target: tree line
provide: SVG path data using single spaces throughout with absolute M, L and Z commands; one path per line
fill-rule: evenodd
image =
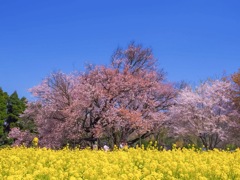
M 47 77 L 38 85 L 29 90 L 36 97 L 36 101 L 25 104 L 25 99 L 18 99 L 20 106 L 14 117 L 19 119 L 12 120 L 8 119 L 14 112 L 6 108 L 15 105 L 6 94 L 2 91 L 0 96 L 1 100 L 1 125 L 4 129 L 0 132 L 11 139 L 14 145 L 30 145 L 33 138 L 38 136 L 39 146 L 57 149 L 68 144 L 73 147 L 77 146 L 86 147 L 97 143 L 100 147 L 106 144 L 112 147 L 126 141 L 131 146 L 145 142 L 150 139 L 155 140 L 160 144 L 164 145 L 171 141 L 181 140 L 183 144 L 192 143 L 202 145 L 207 149 L 226 146 L 227 143 L 239 146 L 239 138 L 238 133 L 240 126 L 240 70 L 231 76 L 213 80 L 208 80 L 202 83 L 198 87 L 194 88 L 187 84 L 183 83 L 179 86 L 166 80 L 164 71 L 157 68 L 157 61 L 153 54 L 151 49 L 132 43 L 125 49 L 120 48 L 115 51 L 108 66 L 88 66 L 85 73 L 77 72 L 67 74 L 56 72 Z M 15 100 L 17 95 L 15 91 Z

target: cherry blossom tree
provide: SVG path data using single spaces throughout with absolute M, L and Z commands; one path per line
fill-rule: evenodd
M 231 82 L 220 80 L 216 80 L 214 81 L 208 81 L 202 84 L 194 90 L 189 87 L 184 88 L 179 92 L 178 96 L 175 100 L 175 105 L 170 108 L 170 115 L 168 119 L 175 133 L 179 135 L 192 135 L 198 137 L 201 141 L 204 146 L 208 149 L 212 149 L 216 147 L 220 142 L 227 138 L 228 134 L 231 130 L 231 126 L 235 126 L 234 122 L 231 122 L 231 116 L 235 113 L 231 99 L 231 94 L 232 86 Z
M 88 88 L 83 91 L 88 91 L 91 106 L 87 106 L 88 110 L 88 116 L 85 116 L 84 122 L 90 127 L 92 126 L 93 134 L 97 137 L 108 137 L 112 142 L 112 144 L 119 144 L 121 140 L 130 143 L 130 144 L 135 142 L 140 138 L 145 138 L 153 133 L 153 129 L 158 127 L 162 122 L 165 117 L 165 112 L 171 104 L 171 101 L 174 96 L 174 91 L 171 84 L 164 83 L 159 78 L 158 74 L 154 71 L 148 72 L 143 70 L 133 74 L 132 72 L 128 70 L 128 67 L 122 71 L 117 69 L 101 67 L 97 67 L 88 74 L 82 77 L 83 87 Z M 135 135 L 136 139 L 129 139 L 130 135 Z
M 129 44 L 128 48 L 126 50 L 119 48 L 116 50 L 112 56 L 111 64 L 114 68 L 115 69 L 123 70 L 127 68 L 128 69 L 130 70 L 132 74 L 136 73 L 139 71 L 144 70 L 142 69 L 151 71 L 156 70 L 156 64 L 157 60 L 154 57 L 150 48 L 144 48 L 140 45 L 135 45 L 134 41 L 133 43 Z
M 35 102 L 29 103 L 27 109 L 24 114 L 24 119 L 34 119 L 39 133 L 39 145 L 54 148 L 58 148 L 67 143 L 74 145 L 90 142 L 99 141 L 106 139 L 110 142 L 109 146 L 118 145 L 122 140 L 131 144 L 136 142 L 141 138 L 146 138 L 155 132 L 161 125 L 166 116 L 166 112 L 172 104 L 172 100 L 175 95 L 175 91 L 171 84 L 165 82 L 163 71 L 157 71 L 155 65 L 156 59 L 154 58 L 150 49 L 145 49 L 141 46 L 136 46 L 132 43 L 127 50 L 117 50 L 112 59 L 112 63 L 109 67 L 103 66 L 89 67 L 87 72 L 82 74 L 78 73 L 68 75 L 60 72 L 54 73 L 42 81 L 42 83 L 30 90 L 37 99 Z
M 39 145 L 49 147 L 59 147 L 64 144 L 67 138 L 68 132 L 72 127 L 72 132 L 74 132 L 74 124 L 70 123 L 71 119 L 68 113 L 72 103 L 72 97 L 73 99 L 72 93 L 74 86 L 74 82 L 76 79 L 76 75 L 68 75 L 58 72 L 59 73 L 54 73 L 50 76 L 44 79 L 41 84 L 29 90 L 37 98 L 37 102 L 30 102 L 22 117 L 25 121 L 29 120 L 33 120 L 37 128 L 39 139 Z
M 22 131 L 17 127 L 13 127 L 10 132 L 9 131 L 8 137 L 14 140 L 14 142 L 13 146 L 19 146 L 21 145 L 30 146 L 34 137 L 35 136 L 28 131 L 29 130 Z

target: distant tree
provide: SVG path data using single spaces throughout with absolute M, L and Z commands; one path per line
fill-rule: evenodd
M 231 77 L 230 82 L 234 83 L 233 84 L 232 92 L 232 96 L 231 99 L 237 112 L 236 115 L 232 116 L 231 117 L 232 121 L 236 122 L 234 127 L 231 131 L 231 141 L 228 142 L 228 144 L 239 146 L 240 146 L 240 133 L 239 135 L 240 127 L 240 70 L 239 68 L 238 72 L 234 73 Z
M 180 91 L 175 101 L 175 105 L 170 108 L 170 114 L 169 119 L 171 126 L 176 134 L 186 136 L 193 135 L 201 140 L 203 145 L 208 149 L 212 149 L 216 147 L 220 142 L 227 138 L 228 134 L 231 130 L 231 127 L 235 126 L 234 122 L 231 121 L 231 116 L 235 113 L 234 110 L 233 104 L 231 101 L 231 94 L 232 86 L 231 82 L 219 80 L 210 81 L 203 83 L 193 91 L 189 86 L 181 90 Z
M 26 100 L 25 98 L 19 99 L 18 95 L 16 91 L 10 96 L 0 88 L 0 146 L 5 145 L 9 145 L 12 143 L 12 139 L 10 139 L 8 138 L 8 134 L 10 130 L 11 127 L 19 127 L 20 119 L 20 115 L 22 114 L 26 107 Z
M 16 127 L 19 127 L 20 125 L 20 116 L 24 111 L 26 107 L 26 98 L 22 97 L 24 98 L 19 99 L 17 92 L 15 91 L 14 93 L 9 96 L 7 103 L 7 118 L 5 122 L 6 123 L 5 127 L 5 131 L 9 134 L 10 128 Z
M 6 122 L 7 116 L 7 108 L 8 94 L 5 92 L 0 88 L 0 146 L 4 144 L 5 142 L 6 144 L 6 135 L 4 131 L 4 127 L 6 123 L 5 120 Z
M 125 50 L 117 50 L 113 57 L 111 66 L 107 67 L 103 66 L 89 67 L 88 72 L 81 74 L 74 74 L 68 75 L 61 73 L 55 73 L 48 77 L 39 85 L 31 89 L 32 94 L 39 99 L 35 102 L 29 104 L 24 116 L 31 117 L 36 123 L 39 134 L 39 145 L 57 148 L 62 146 L 67 142 L 73 145 L 85 142 L 91 142 L 105 140 L 111 143 L 108 145 L 119 144 L 121 140 L 130 144 L 134 143 L 151 135 L 158 129 L 166 115 L 166 111 L 172 104 L 172 100 L 175 96 L 175 92 L 172 85 L 163 81 L 164 77 L 163 73 L 155 71 L 155 59 L 152 54 L 150 49 L 145 49 L 140 46 L 136 46 L 132 44 Z
M 233 100 L 236 106 L 240 113 L 240 70 L 239 68 L 238 72 L 234 73 L 232 76 L 232 80 L 234 84 L 234 88 L 235 86 L 233 93 Z

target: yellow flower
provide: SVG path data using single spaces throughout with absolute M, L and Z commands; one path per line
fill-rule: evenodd
M 107 153 L 103 151 L 93 151 L 89 149 L 81 150 L 71 150 L 68 148 L 56 151 L 44 148 L 33 148 L 19 147 L 17 148 L 10 148 L 0 149 L 0 179 L 12 179 L 16 180 L 21 179 L 63 179 L 129 179 L 200 179 L 240 179 L 240 172 L 239 168 L 240 164 L 240 151 L 232 152 L 221 151 L 217 150 L 205 152 L 198 151 L 191 149 L 175 149 L 172 151 L 159 151 L 150 149 L 146 150 L 139 148 L 136 149 L 130 148 L 126 151 L 116 149 Z

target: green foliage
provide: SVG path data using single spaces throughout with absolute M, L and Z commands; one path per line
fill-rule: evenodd
M 7 108 L 8 94 L 5 92 L 0 88 L 0 145 L 4 144 L 6 140 L 6 135 L 4 129 L 4 123 L 7 118 Z
M 7 107 L 7 104 L 8 96 L 6 92 L 4 92 L 0 87 L 0 121 L 4 121 L 4 120 L 7 116 L 7 109 L 6 111 Z
M 16 127 L 20 127 L 21 129 L 20 123 L 21 125 L 21 120 L 20 116 L 24 111 L 26 107 L 26 98 L 24 98 L 24 97 L 20 99 L 16 91 L 12 94 L 10 96 L 0 88 L 0 146 L 4 146 L 12 144 L 13 140 L 9 138 L 8 139 L 8 134 L 11 128 Z
M 36 124 L 35 124 L 33 119 L 31 118 L 21 117 L 19 121 L 17 123 L 17 127 L 18 127 L 22 130 L 24 131 L 27 130 L 31 133 L 36 134 L 37 134 L 37 129 Z
M 9 132 L 10 128 L 17 127 L 19 127 L 18 123 L 20 119 L 19 115 L 23 113 L 26 107 L 26 99 L 24 98 L 19 99 L 17 92 L 16 91 L 8 98 L 7 111 L 8 116 L 6 121 L 8 124 L 9 125 L 8 128 L 5 129 Z
M 226 146 L 226 150 L 233 151 L 237 149 L 238 148 L 237 145 L 233 144 L 227 144 Z

